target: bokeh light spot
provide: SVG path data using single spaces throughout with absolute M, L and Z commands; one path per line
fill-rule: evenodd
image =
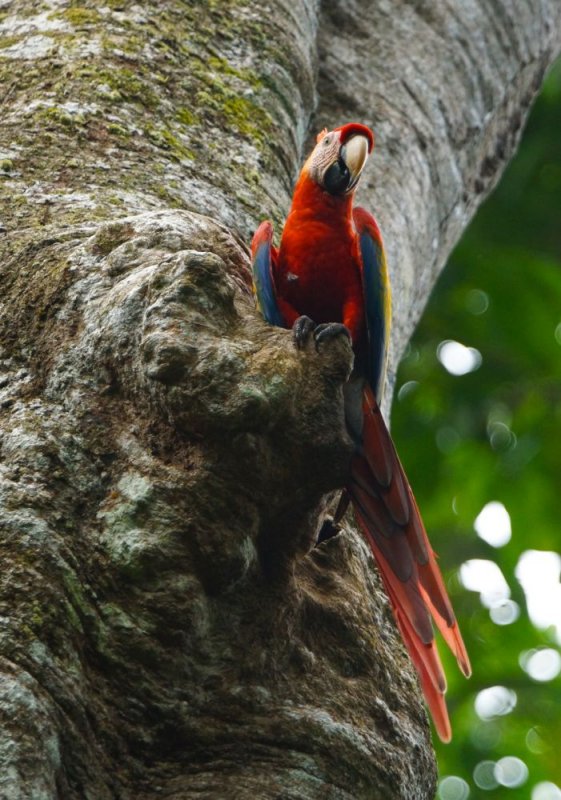
M 486 312 L 489 306 L 489 297 L 487 293 L 479 289 L 474 289 L 467 292 L 465 303 L 467 310 L 474 315 L 480 315 Z
M 485 505 L 475 520 L 474 527 L 479 537 L 492 546 L 497 548 L 505 545 L 510 541 L 512 533 L 510 516 L 507 510 L 503 504 L 497 501 L 491 501 Z
M 476 785 L 480 788 L 486 790 L 492 790 L 498 787 L 499 784 L 495 776 L 495 762 L 486 760 L 478 763 L 475 768 L 473 774 L 473 778 Z
M 543 739 L 539 730 L 537 727 L 533 727 L 527 732 L 525 740 L 526 746 L 530 752 L 540 755 L 546 750 L 546 744 Z
M 474 703 L 476 712 L 481 719 L 486 720 L 492 719 L 499 716 L 504 716 L 512 712 L 517 703 L 517 696 L 515 692 L 503 686 L 493 686 L 478 692 Z
M 450 374 L 457 376 L 465 375 L 478 369 L 482 362 L 482 357 L 480 352 L 476 349 L 471 347 L 467 347 L 459 342 L 452 340 L 445 340 L 440 343 L 437 348 L 437 356 L 440 362 Z
M 500 605 L 510 597 L 510 590 L 502 572 L 495 562 L 484 559 L 470 559 L 462 564 L 460 568 L 460 581 L 467 590 L 479 592 L 481 603 L 489 609 Z
M 498 746 L 502 737 L 500 725 L 490 720 L 476 723 L 472 726 L 470 732 L 470 740 L 474 747 L 483 753 L 488 754 L 490 750 Z
M 529 773 L 528 767 L 521 759 L 511 756 L 507 756 L 499 760 L 495 766 L 494 774 L 497 780 L 501 785 L 510 788 L 514 788 L 522 785 L 527 780 Z
M 490 608 L 489 614 L 491 619 L 495 624 L 503 626 L 511 624 L 519 618 L 520 614 L 520 606 L 514 601 L 510 600 L 506 600 Z
M 552 648 L 541 648 L 525 652 L 520 659 L 521 666 L 535 681 L 544 682 L 550 681 L 557 677 L 561 671 L 561 656 L 559 652 Z
M 400 402 L 404 400 L 419 387 L 419 382 L 415 380 L 405 382 L 398 391 L 397 396 Z
M 561 641 L 561 584 L 559 580 L 561 569 L 561 558 L 557 552 L 529 550 L 522 553 L 515 569 L 515 574 L 525 593 L 528 615 L 535 626 L 542 629 L 555 626 L 558 641 Z
M 531 800 L 561 800 L 561 791 L 557 785 L 548 781 L 537 783 L 532 789 Z
M 440 783 L 438 793 L 439 800 L 465 800 L 469 797 L 470 791 L 469 786 L 465 780 L 457 776 L 445 776 Z
M 488 424 L 487 431 L 490 444 L 493 450 L 501 452 L 514 448 L 517 444 L 517 437 L 504 422 L 497 421 Z

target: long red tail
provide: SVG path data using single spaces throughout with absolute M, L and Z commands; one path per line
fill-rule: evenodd
M 431 616 L 457 659 L 460 669 L 468 678 L 471 673 L 470 663 L 434 554 L 432 550 L 413 495 L 372 390 L 366 385 L 363 395 L 363 450 L 353 458 L 350 483 L 348 487 L 359 523 L 376 559 L 400 631 L 420 678 L 422 689 L 440 738 L 447 742 L 451 737 L 451 729 L 444 697 L 446 682 L 434 638 Z

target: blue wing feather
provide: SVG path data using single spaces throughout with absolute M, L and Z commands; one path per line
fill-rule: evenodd
M 373 390 L 379 405 L 382 400 L 386 371 L 391 315 L 391 294 L 384 250 L 380 232 L 374 217 L 362 208 L 356 208 L 353 213 L 353 217 L 358 237 L 362 263 L 362 276 L 369 344 L 368 350 L 367 379 Z
M 254 235 L 251 248 L 252 258 L 253 284 L 258 306 L 264 318 L 269 324 L 285 328 L 284 322 L 278 307 L 274 283 L 273 270 L 273 259 L 275 252 L 272 246 L 273 227 L 271 223 L 267 221 L 261 224 Z

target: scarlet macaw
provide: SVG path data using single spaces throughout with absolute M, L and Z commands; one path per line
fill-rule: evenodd
M 375 218 L 362 208 L 352 208 L 354 191 L 374 142 L 371 130 L 355 122 L 318 134 L 316 146 L 301 170 L 278 250 L 272 244 L 273 228 L 269 221 L 261 223 L 252 240 L 252 257 L 255 291 L 262 314 L 270 324 L 292 328 L 296 347 L 302 347 L 312 334 L 317 346 L 322 339 L 343 333 L 350 335 L 355 357 L 354 371 L 345 389 L 345 409 L 348 429 L 356 444 L 348 482 L 335 516 L 336 523 L 343 516 L 347 496 L 352 501 L 358 523 L 375 557 L 401 633 L 418 673 L 424 694 L 441 740 L 450 741 L 451 729 L 444 697 L 446 681 L 434 639 L 431 615 L 457 659 L 462 672 L 468 677 L 471 672 L 468 656 L 442 578 L 422 522 L 417 505 L 379 408 L 384 388 L 391 316 L 390 286 L 381 236 Z

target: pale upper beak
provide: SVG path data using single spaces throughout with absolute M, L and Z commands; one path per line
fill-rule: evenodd
M 367 137 L 360 135 L 354 135 L 342 146 L 340 154 L 349 170 L 351 178 L 347 191 L 351 190 L 356 184 L 367 160 L 369 152 L 369 143 Z

